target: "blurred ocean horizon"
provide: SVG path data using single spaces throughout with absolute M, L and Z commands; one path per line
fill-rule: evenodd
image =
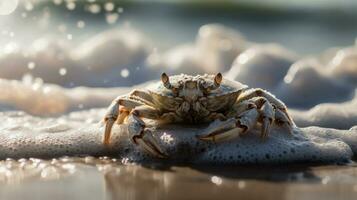
M 236 1 L 175 1 L 171 0 L 147 1 L 99 1 L 91 0 L 85 1 L 61 0 L 45 1 L 24 0 L 19 2 L 15 11 L 10 15 L 0 17 L 1 30 L 0 45 L 3 46 L 10 42 L 14 41 L 20 45 L 26 46 L 34 40 L 44 37 L 54 37 L 60 39 L 70 39 L 70 43 L 79 43 L 92 36 L 108 29 L 119 29 L 125 27 L 133 28 L 151 39 L 157 49 L 164 50 L 178 44 L 194 41 L 198 28 L 207 23 L 218 23 L 232 28 L 242 33 L 247 39 L 261 43 L 278 43 L 302 55 L 316 54 L 330 47 L 349 45 L 355 41 L 357 34 L 357 3 L 351 0 L 347 1 L 330 0 L 326 1 L 288 1 L 274 0 L 264 1 L 260 0 L 248 1 L 244 0 Z

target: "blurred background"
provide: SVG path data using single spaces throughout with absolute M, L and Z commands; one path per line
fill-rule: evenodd
M 223 72 L 226 77 L 245 83 L 252 87 L 259 87 L 269 90 L 293 108 L 310 108 L 322 102 L 339 102 L 351 100 L 354 95 L 357 82 L 357 52 L 354 45 L 357 34 L 357 2 L 352 0 L 297 0 L 293 1 L 273 0 L 211 0 L 207 1 L 195 0 L 191 1 L 167 0 L 147 1 L 91 0 L 0 0 L 0 78 L 4 78 L 0 84 L 0 88 L 5 88 L 9 91 L 0 98 L 0 103 L 8 104 L 36 114 L 46 112 L 46 106 L 36 111 L 21 104 L 26 104 L 27 99 L 34 96 L 43 95 L 37 102 L 46 101 L 48 92 L 56 90 L 65 91 L 64 97 L 68 97 L 69 88 L 85 87 L 128 87 L 157 79 L 164 70 L 169 74 L 185 73 L 195 74 Z M 71 106 L 63 104 L 63 108 L 53 114 L 80 108 L 105 107 L 114 95 L 104 97 L 97 103 L 79 100 L 73 101 L 74 96 L 79 95 L 78 90 L 68 101 Z M 25 88 L 38 93 L 27 92 L 26 98 L 12 94 L 16 90 L 19 95 L 25 92 Z M 89 90 L 81 93 L 92 99 L 93 90 Z M 110 92 L 102 90 L 99 96 Z M 59 102 L 64 102 L 63 98 L 55 100 Z M 21 82 L 8 82 L 15 79 Z M 55 93 L 56 98 L 62 93 Z
M 94 56 L 104 59 L 101 63 L 105 66 L 127 64 L 135 59 L 137 67 L 143 67 L 139 57 L 152 53 L 165 51 L 175 46 L 194 41 L 200 28 L 207 24 L 216 23 L 240 32 L 247 40 L 259 43 L 278 43 L 285 47 L 302 55 L 316 54 L 328 48 L 338 46 L 346 46 L 353 43 L 357 34 L 357 2 L 352 0 L 298 0 L 294 1 L 272 0 L 227 0 L 219 1 L 211 0 L 207 1 L 195 0 L 191 1 L 167 0 L 146 0 L 142 1 L 134 0 L 129 1 L 109 0 L 17 0 L 9 1 L 1 0 L 0 7 L 0 57 L 19 51 L 27 51 L 22 53 L 24 57 L 30 57 L 37 52 L 45 49 L 53 52 L 57 60 L 65 60 L 68 55 L 78 61 L 87 56 L 97 47 L 97 52 Z M 106 44 L 86 45 L 93 36 L 109 30 L 122 30 L 124 29 L 135 30 L 135 34 L 140 34 L 140 39 L 144 39 L 151 44 L 142 48 L 143 41 L 137 41 L 139 36 L 129 38 L 134 32 L 124 33 L 124 38 L 140 44 L 125 44 L 137 46 L 133 53 L 126 49 L 116 49 Z M 19 74 L 6 72 L 13 69 L 1 69 L 0 77 L 9 78 L 19 78 L 26 73 L 34 73 L 39 76 L 46 72 L 38 72 L 35 67 L 42 64 L 29 60 L 25 69 L 16 69 Z M 58 77 L 45 78 L 50 82 L 60 83 L 68 87 L 79 85 L 81 83 L 63 83 L 61 74 L 67 73 L 66 65 L 75 65 L 72 63 L 55 63 L 59 68 Z M 84 85 L 97 86 L 104 86 L 129 85 L 137 82 L 125 81 L 109 84 L 87 83 Z M 86 68 L 98 68 L 99 64 L 87 59 Z M 2 63 L 0 68 L 10 68 L 17 63 Z M 68 52 L 78 46 L 82 46 L 74 52 Z M 102 52 L 108 50 L 123 50 L 119 51 Z M 60 51 L 68 46 L 72 47 L 63 51 Z M 47 66 L 47 68 L 54 68 L 54 66 Z M 104 36 L 109 37 L 117 34 Z M 122 72 L 126 75 L 127 71 Z
M 157 48 L 166 48 L 176 44 L 193 40 L 199 27 L 208 23 L 219 23 L 241 31 L 248 39 L 258 42 L 277 42 L 302 54 L 316 53 L 329 47 L 334 46 L 348 45 L 354 40 L 357 32 L 357 16 L 356 12 L 357 2 L 352 0 L 296 0 L 292 1 L 274 0 L 227 0 L 219 1 L 187 0 L 181 1 L 169 0 L 153 1 L 149 0 L 141 1 L 128 1 L 116 0 L 112 1 L 98 0 L 55 0 L 51 1 L 43 0 L 19 0 L 7 1 L 1 0 L 1 27 L 2 31 L 1 46 L 11 41 L 15 41 L 21 44 L 26 45 L 42 36 L 55 36 L 59 39 L 67 39 L 74 43 L 80 42 L 97 33 L 107 29 L 127 27 L 133 27 L 159 43 L 156 43 Z
M 273 0 L 229 0 L 217 1 L 211 0 L 207 1 L 199 0 L 146 0 L 142 1 L 134 0 L 129 1 L 115 0 L 111 1 L 103 0 L 15 0 L 9 1 L 1 0 L 1 47 L 11 41 L 26 45 L 41 37 L 50 36 L 68 40 L 72 43 L 77 44 L 96 34 L 108 29 L 130 27 L 134 28 L 153 40 L 155 48 L 164 49 L 177 44 L 194 40 L 198 29 L 203 25 L 211 23 L 219 23 L 240 31 L 247 39 L 262 43 L 271 42 L 276 42 L 301 54 L 317 53 L 329 47 L 350 45 L 354 40 L 357 34 L 357 2 L 353 0 L 297 0 L 293 1 Z

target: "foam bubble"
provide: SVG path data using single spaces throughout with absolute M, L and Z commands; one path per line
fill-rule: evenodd
M 86 40 L 78 45 L 74 45 L 69 41 L 73 39 L 72 34 L 67 34 L 66 39 L 58 39 L 51 37 L 44 37 L 37 40 L 27 47 L 22 46 L 18 47 L 16 44 L 10 43 L 4 49 L 5 53 L 0 53 L 0 65 L 5 66 L 12 66 L 0 68 L 0 77 L 8 79 L 21 79 L 24 75 L 28 73 L 35 77 L 41 77 L 45 82 L 58 84 L 66 87 L 81 86 L 91 86 L 95 87 L 106 86 L 130 85 L 139 83 L 153 79 L 157 73 L 148 70 L 143 64 L 147 56 L 151 46 L 145 37 L 136 31 L 131 29 L 114 30 L 103 32 Z M 122 78 L 120 75 L 121 70 L 129 68 L 135 68 L 140 65 L 140 70 L 131 70 L 135 76 L 141 78 L 132 79 Z M 79 21 L 78 26 L 83 28 L 85 22 Z M 66 32 L 64 25 L 61 29 Z M 28 63 L 35 63 L 35 66 Z M 23 66 L 29 66 L 25 69 Z
M 109 102 L 118 96 L 129 92 L 132 88 L 108 88 L 104 89 L 98 88 L 93 88 L 79 87 L 72 89 L 63 88 L 57 85 L 49 84 L 44 84 L 39 80 L 34 79 L 30 76 L 21 81 L 0 79 L 0 88 L 2 88 L 2 94 L 0 98 L 1 105 L 0 108 L 4 109 L 9 106 L 26 111 L 33 114 L 45 116 L 57 115 L 78 109 L 80 104 L 82 109 L 89 108 L 107 106 Z
M 297 57 L 295 54 L 280 46 L 275 44 L 268 44 L 264 45 L 255 45 L 249 48 L 238 56 L 234 62 L 230 70 L 226 74 L 227 78 L 241 82 L 246 84 L 252 87 L 257 87 L 269 90 L 274 90 L 280 82 L 284 77 L 292 64 L 296 61 Z
M 355 85 L 357 84 L 357 46 L 353 46 L 355 47 L 345 48 L 340 50 L 336 52 L 336 54 L 332 57 L 331 58 L 330 63 L 328 63 L 328 67 L 329 73 L 337 78 L 342 79 Z
M 256 45 L 248 49 L 238 56 L 231 68 L 226 74 L 227 77 L 244 83 L 251 87 L 258 87 L 267 89 L 283 101 L 290 107 L 299 108 L 310 108 L 320 103 L 331 102 L 340 102 L 350 100 L 354 93 L 356 86 L 357 74 L 356 57 L 357 47 L 337 48 L 332 48 L 316 56 L 309 56 L 305 58 L 299 59 L 287 50 L 276 45 Z
M 274 89 L 274 94 L 287 104 L 292 107 L 305 108 L 311 107 L 319 103 L 328 102 L 339 102 L 350 99 L 354 91 L 354 87 L 353 87 L 335 79 L 330 76 L 319 63 L 314 60 L 308 60 L 299 61 L 293 64 L 288 71 L 284 79 L 286 81 L 281 81 L 279 86 Z
M 298 126 L 306 127 L 307 126 L 316 126 L 332 128 L 343 129 L 348 129 L 353 126 L 357 124 L 357 111 L 356 113 L 357 105 L 357 94 L 351 101 L 347 101 L 342 103 L 328 103 L 320 104 L 308 110 L 290 110 L 291 115 Z

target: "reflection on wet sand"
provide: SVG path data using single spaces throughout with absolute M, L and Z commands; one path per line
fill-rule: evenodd
M 112 199 L 128 199 L 132 200 L 143 199 L 244 199 L 266 199 L 270 200 L 289 199 L 353 199 L 357 192 L 357 173 L 355 167 L 343 167 L 337 170 L 333 167 L 323 167 L 309 168 L 305 166 L 294 166 L 284 167 L 264 166 L 256 167 L 252 166 L 234 167 L 204 167 L 200 166 L 192 167 L 169 167 L 165 169 L 156 167 L 150 168 L 139 166 L 127 166 L 115 172 L 111 171 L 104 175 L 107 188 L 111 195 Z M 341 174 L 350 174 L 341 179 Z
M 126 199 L 130 200 L 153 199 L 260 199 L 274 200 L 285 199 L 291 200 L 300 199 L 354 199 L 357 194 L 357 165 L 353 164 L 342 166 L 313 166 L 299 165 L 277 166 L 177 166 L 163 165 L 159 163 L 152 163 L 148 165 L 126 165 L 114 158 L 104 157 L 97 158 L 88 156 L 86 157 L 64 157 L 50 160 L 32 159 L 24 159 L 16 160 L 8 159 L 0 162 L 0 199 L 82 199 Z
M 112 199 L 128 199 L 132 200 L 141 199 L 222 199 L 234 199 L 238 198 L 247 199 L 284 199 L 284 193 L 281 193 L 284 189 L 273 184 L 268 184 L 255 181 L 248 181 L 244 179 L 228 179 L 203 173 L 189 168 L 175 168 L 170 171 L 159 171 L 138 167 L 131 168 L 128 168 L 119 174 L 113 173 L 109 173 L 105 175 L 107 187 L 112 195 Z M 260 192 L 254 192 L 258 190 Z

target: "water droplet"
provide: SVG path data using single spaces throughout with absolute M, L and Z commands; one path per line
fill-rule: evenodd
M 239 189 L 243 189 L 247 186 L 246 185 L 245 181 L 239 181 L 238 183 L 238 187 Z
M 76 6 L 77 5 L 73 2 L 67 2 L 66 6 L 68 10 L 74 10 Z
M 93 14 L 97 14 L 100 13 L 101 9 L 101 7 L 97 4 L 92 4 L 88 6 L 87 9 L 87 10 Z
M 40 78 L 35 78 L 33 81 L 31 88 L 35 91 L 39 90 L 43 85 L 43 80 Z
M 59 70 L 59 74 L 62 76 L 65 76 L 67 72 L 66 68 L 62 68 Z
M 123 13 L 124 11 L 125 10 L 121 7 L 120 7 L 117 9 L 118 13 Z
M 29 62 L 27 66 L 29 70 L 30 69 L 31 70 L 35 68 L 36 64 L 33 62 Z
M 34 6 L 33 5 L 30 1 L 26 1 L 25 5 L 25 9 L 28 11 L 29 11 L 33 10 Z
M 111 14 L 107 14 L 106 16 L 106 20 L 108 24 L 113 24 L 118 20 L 119 16 L 117 13 L 113 13 Z
M 17 43 L 11 42 L 7 44 L 6 44 L 4 48 L 3 47 L 3 52 L 6 54 L 10 54 L 16 52 L 18 50 L 18 46 Z
M 47 86 L 43 88 L 43 93 L 45 94 L 49 94 L 47 93 L 51 92 L 51 88 Z
M 77 22 L 77 27 L 80 28 L 84 28 L 85 26 L 85 22 L 81 20 Z
M 212 176 L 211 178 L 211 182 L 217 185 L 221 185 L 223 181 L 222 180 L 220 177 L 216 176 Z
M 322 184 L 325 185 L 330 181 L 330 177 L 329 176 L 325 176 L 327 177 L 324 177 L 321 181 Z
M 106 11 L 110 11 L 109 12 L 114 10 L 114 6 L 115 7 L 113 3 L 112 2 L 108 2 L 106 3 L 105 3 L 104 7 Z
M 56 5 L 60 5 L 62 2 L 62 0 L 53 0 L 53 3 Z
M 122 77 L 127 78 L 129 76 L 130 72 L 128 69 L 123 69 L 123 71 L 122 69 L 120 73 Z

